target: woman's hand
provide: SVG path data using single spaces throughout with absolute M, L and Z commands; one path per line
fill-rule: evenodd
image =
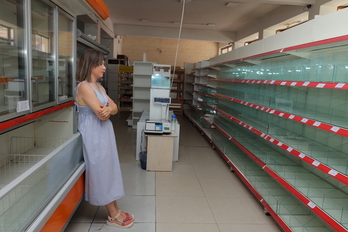
M 100 105 L 100 109 L 97 115 L 100 120 L 104 120 L 104 121 L 109 119 L 111 115 L 111 108 L 107 106 L 103 105 Z

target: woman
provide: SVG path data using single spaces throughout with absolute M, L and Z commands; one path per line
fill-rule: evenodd
M 132 226 L 134 222 L 134 216 L 123 212 L 118 207 L 117 200 L 124 196 L 124 190 L 117 150 L 115 136 L 112 123 L 109 119 L 111 115 L 115 115 L 118 111 L 117 105 L 110 99 L 106 93 L 104 88 L 96 81 L 102 77 L 106 69 L 104 65 L 104 57 L 102 53 L 92 49 L 84 52 L 80 58 L 76 74 L 77 81 L 79 82 L 76 88 L 76 103 L 78 110 L 78 129 L 82 135 L 83 145 L 83 153 L 86 165 L 85 198 L 91 205 L 105 205 L 109 215 L 108 216 L 107 225 L 124 228 L 128 228 Z

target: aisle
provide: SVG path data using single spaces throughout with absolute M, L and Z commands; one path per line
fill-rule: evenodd
M 186 117 L 178 117 L 181 124 L 181 131 L 179 161 L 173 164 L 173 172 L 147 172 L 141 169 L 139 162 L 135 161 L 135 131 L 128 127 L 125 121 L 128 116 L 128 112 L 122 112 L 113 118 L 126 194 L 125 198 L 119 199 L 119 204 L 122 209 L 135 215 L 135 225 L 130 229 L 119 229 L 106 226 L 105 221 L 107 217 L 107 213 L 104 207 L 91 206 L 83 200 L 65 231 L 70 232 L 86 232 L 93 231 L 114 232 L 118 231 L 141 232 L 235 232 L 276 232 L 280 231 L 273 221 L 271 217 L 265 215 L 261 206 L 253 196 L 244 186 L 234 173 L 230 172 L 229 167 L 211 147 L 207 141 L 192 125 Z

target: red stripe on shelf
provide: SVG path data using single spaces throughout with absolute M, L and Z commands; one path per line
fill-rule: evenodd
M 336 134 L 346 137 L 348 137 L 348 129 L 341 128 L 336 126 L 314 120 L 308 119 L 304 117 L 284 112 L 259 105 L 247 102 L 227 96 L 221 94 L 215 93 L 216 96 L 219 97 L 241 104 L 252 107 L 253 108 L 264 111 L 271 114 L 275 114 L 275 115 L 295 121 L 304 124 L 314 127 Z
M 220 113 L 231 120 L 236 122 L 241 126 L 242 126 L 265 139 L 266 140 L 276 145 L 284 150 L 289 153 L 297 157 L 302 159 L 302 160 L 328 175 L 338 180 L 346 185 L 348 185 L 348 177 L 341 173 L 331 168 L 312 158 L 308 156 L 307 156 L 299 151 L 292 148 L 286 144 L 283 144 L 281 141 L 277 140 L 270 136 L 254 128 L 251 128 L 251 126 L 236 118 L 217 108 L 216 111 Z
M 343 35 L 345 36 L 341 36 L 327 39 L 322 40 L 299 45 L 288 47 L 283 49 L 283 52 L 285 52 L 300 49 L 312 47 L 322 45 L 333 43 L 340 42 L 347 40 L 348 40 L 348 35 Z
M 268 173 L 290 192 L 296 197 L 311 210 L 329 225 L 338 232 L 346 232 L 347 230 L 342 225 L 332 218 L 325 212 L 320 208 L 313 203 L 301 193 L 272 170 L 268 167 L 267 166 L 263 169 Z
M 33 113 L 23 116 L 17 118 L 1 123 L 0 124 L 0 131 L 5 130 L 24 123 L 29 122 L 36 119 L 54 112 L 68 107 L 74 105 L 74 101 L 72 101 L 67 103 L 59 105 L 43 110 Z
M 275 172 L 267 166 L 252 153 L 238 142 L 238 141 L 235 140 L 227 133 L 221 128 L 218 125 L 214 124 L 215 127 L 227 138 L 236 145 L 244 152 L 255 161 L 269 174 L 278 182 L 297 198 L 304 204 L 314 212 L 321 218 L 329 225 L 337 231 L 341 232 L 346 231 L 342 225 L 335 220 L 331 218 L 328 214 L 318 207 L 300 192 L 286 181 L 280 176 Z M 277 141 L 275 140 L 275 142 L 279 142 Z

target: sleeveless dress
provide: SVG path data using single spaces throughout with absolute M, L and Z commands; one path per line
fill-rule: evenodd
M 119 199 L 124 196 L 124 189 L 117 149 L 115 136 L 112 123 L 110 120 L 100 120 L 89 106 L 78 105 L 76 101 L 78 113 L 78 129 L 82 136 L 83 144 L 83 154 L 86 166 L 85 179 L 85 200 L 93 205 L 102 206 Z M 79 86 L 84 83 L 89 84 L 95 93 L 102 105 L 108 105 L 108 100 L 107 95 L 102 91 L 95 90 L 91 84 L 87 82 L 80 82 L 76 88 L 76 96 L 78 91 Z

